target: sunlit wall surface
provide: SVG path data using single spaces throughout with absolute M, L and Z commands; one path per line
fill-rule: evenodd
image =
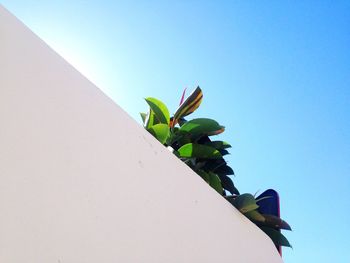
M 102 89 L 133 117 L 139 121 L 138 113 L 148 108 L 142 98 L 152 96 L 162 99 L 174 111 L 184 87 L 202 86 L 204 94 L 204 101 L 196 116 L 215 118 L 226 127 L 226 131 L 221 138 L 233 144 L 232 153 L 228 158 L 236 173 L 235 184 L 244 192 L 254 193 L 272 187 L 280 193 L 282 205 L 281 214 L 291 225 L 294 231 L 286 234 L 294 249 L 284 249 L 284 262 L 350 262 L 348 251 L 349 216 L 350 133 L 349 94 L 350 80 L 350 34 L 349 29 L 350 1 L 172 1 L 51 1 L 33 1 L 3 0 L 5 5 L 62 55 Z
M 143 262 L 147 263 L 180 262 L 232 262 L 233 256 L 236 262 L 278 263 L 282 261 L 270 239 L 146 131 L 95 86 L 58 55 L 13 16 L 0 6 L 0 30 L 2 38 L 0 45 L 0 146 L 0 262 L 22 263 L 53 262 Z

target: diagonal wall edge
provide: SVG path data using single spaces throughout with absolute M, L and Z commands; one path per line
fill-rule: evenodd
M 194 173 L 161 145 L 117 105 L 50 48 L 4 8 L 0 6 L 0 212 L 0 262 L 47 262 L 148 262 L 152 263 L 161 262 L 255 262 L 282 262 L 270 239 L 246 219 Z

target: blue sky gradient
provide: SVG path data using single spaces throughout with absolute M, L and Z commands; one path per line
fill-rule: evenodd
M 240 191 L 253 193 L 274 187 L 280 194 L 282 205 L 281 209 L 282 217 L 290 223 L 294 231 L 285 233 L 294 248 L 284 250 L 284 262 L 350 262 L 349 250 L 350 222 L 350 51 L 350 1 L 73 1 L 28 1 L 6 0 L 1 3 L 12 12 L 59 53 L 96 84 L 140 123 L 138 112 L 148 109 L 143 97 L 153 96 L 163 100 L 174 112 L 184 88 L 192 89 L 199 84 L 205 93 L 203 103 L 194 116 L 214 118 L 226 127 L 226 132 L 220 137 L 233 145 L 228 161 L 237 174 L 234 180 Z

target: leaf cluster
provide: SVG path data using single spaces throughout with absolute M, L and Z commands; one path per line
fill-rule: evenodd
M 184 118 L 192 113 L 200 106 L 203 96 L 202 91 L 198 86 L 188 97 L 185 101 L 181 101 L 180 106 L 171 117 L 167 106 L 161 101 L 153 97 L 149 97 L 145 99 L 149 107 L 148 113 L 140 113 L 145 129 L 149 132 L 161 143 L 170 149 L 179 158 L 184 162 L 215 190 L 224 197 L 243 214 L 254 223 L 272 239 L 276 246 L 290 246 L 288 240 L 281 234 L 280 229 L 291 230 L 290 226 L 286 222 L 274 215 L 263 214 L 259 212 L 258 200 L 251 194 L 241 194 L 234 184 L 230 176 L 234 175 L 234 171 L 227 163 L 224 158 L 225 155 L 229 154 L 228 149 L 232 146 L 225 141 L 215 140 L 211 140 L 212 136 L 225 132 L 225 127 L 221 125 L 215 120 L 207 118 L 196 118 L 188 121 Z

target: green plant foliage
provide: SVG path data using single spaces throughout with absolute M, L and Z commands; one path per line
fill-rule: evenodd
M 198 170 L 197 173 L 213 188 L 220 194 L 222 194 L 224 190 L 222 186 L 220 178 L 215 173 L 211 172 L 206 172 L 202 170 Z
M 278 229 L 291 230 L 292 230 L 288 223 L 283 220 L 282 219 L 278 217 L 273 215 L 263 214 L 264 220 L 264 221 L 260 223 L 265 226 Z
M 215 148 L 219 150 L 221 150 L 233 147 L 228 143 L 223 141 L 209 141 L 204 144 Z
M 213 188 L 220 194 L 222 194 L 224 190 L 221 184 L 221 180 L 220 179 L 215 173 L 211 172 L 207 173 L 209 174 L 209 185 Z
M 161 124 L 158 124 L 151 126 L 148 130 L 155 138 L 163 144 L 165 143 L 168 138 L 170 134 L 170 130 L 168 125 L 160 123 Z
M 155 114 L 154 111 L 150 108 L 149 112 L 146 117 L 145 120 L 145 128 L 148 129 L 152 127 L 152 126 L 157 124 L 160 122 L 155 118 Z
M 231 167 L 230 167 L 226 164 L 221 166 L 220 166 L 215 169 L 215 171 L 217 174 L 224 175 L 234 175 L 234 172 Z
M 202 170 L 198 170 L 197 173 L 197 174 L 201 176 L 203 180 L 205 180 L 209 185 L 210 183 L 210 177 L 209 173 L 206 172 Z
M 146 113 L 142 113 L 141 111 L 140 115 L 142 119 L 142 122 L 145 123 L 147 116 L 147 114 Z
M 265 217 L 260 213 L 256 210 L 252 210 L 246 213 L 245 214 L 246 217 L 252 221 L 256 223 L 260 223 L 265 222 Z
M 231 202 L 240 212 L 244 214 L 251 211 L 255 210 L 259 207 L 256 203 L 256 201 L 253 195 L 246 193 L 238 196 Z
M 161 143 L 168 148 L 185 163 L 216 191 L 223 196 L 236 208 L 250 220 L 264 231 L 272 240 L 278 246 L 286 246 L 291 247 L 288 241 L 280 232 L 281 229 L 286 230 L 291 230 L 289 224 L 280 218 L 273 215 L 261 214 L 258 210 L 258 202 L 252 194 L 247 193 L 241 194 L 229 176 L 234 175 L 234 171 L 227 163 L 224 158 L 229 152 L 230 144 L 224 141 L 216 140 L 211 140 L 212 136 L 219 134 L 224 132 L 225 128 L 216 121 L 212 119 L 204 118 L 198 118 L 187 121 L 184 117 L 194 112 L 200 105 L 203 98 L 203 92 L 198 86 L 179 107 L 172 118 L 169 114 L 169 110 L 163 102 L 157 99 L 149 97 L 145 99 L 150 108 L 148 114 L 141 112 L 141 117 L 145 128 Z M 227 195 L 228 191 L 231 195 Z
M 192 138 L 197 139 L 200 137 L 205 136 L 218 134 L 224 130 L 224 127 L 214 120 L 206 118 L 197 118 L 199 119 L 194 119 L 183 124 L 179 130 L 180 134 L 181 133 L 189 134 Z
M 178 120 L 194 112 L 200 105 L 202 101 L 203 95 L 201 90 L 198 86 L 189 96 L 179 107 L 176 111 L 174 115 L 173 120 L 172 127 L 177 124 Z
M 286 237 L 280 232 L 274 229 L 269 227 L 261 226 L 261 230 L 263 231 L 269 236 L 276 246 L 279 246 L 292 247 Z
M 276 216 L 267 214 L 263 214 L 259 213 L 256 209 L 244 214 L 250 219 L 250 220 L 259 225 L 262 226 L 268 227 L 280 230 L 282 229 L 287 230 L 291 230 L 291 228 L 287 222 Z
M 151 97 L 145 99 L 148 104 L 153 112 L 155 117 L 159 123 L 167 124 L 169 125 L 170 120 L 170 116 L 169 111 L 165 104 L 159 100 Z
M 182 146 L 182 147 L 178 149 L 178 153 L 180 154 L 180 157 L 189 158 L 203 158 L 214 159 L 221 158 L 222 156 L 219 151 L 212 147 L 204 145 L 192 143 L 189 143 Z
M 221 181 L 222 186 L 225 190 L 229 191 L 232 195 L 238 195 L 240 194 L 238 190 L 235 186 L 233 182 L 227 175 L 223 175 L 217 174 Z

